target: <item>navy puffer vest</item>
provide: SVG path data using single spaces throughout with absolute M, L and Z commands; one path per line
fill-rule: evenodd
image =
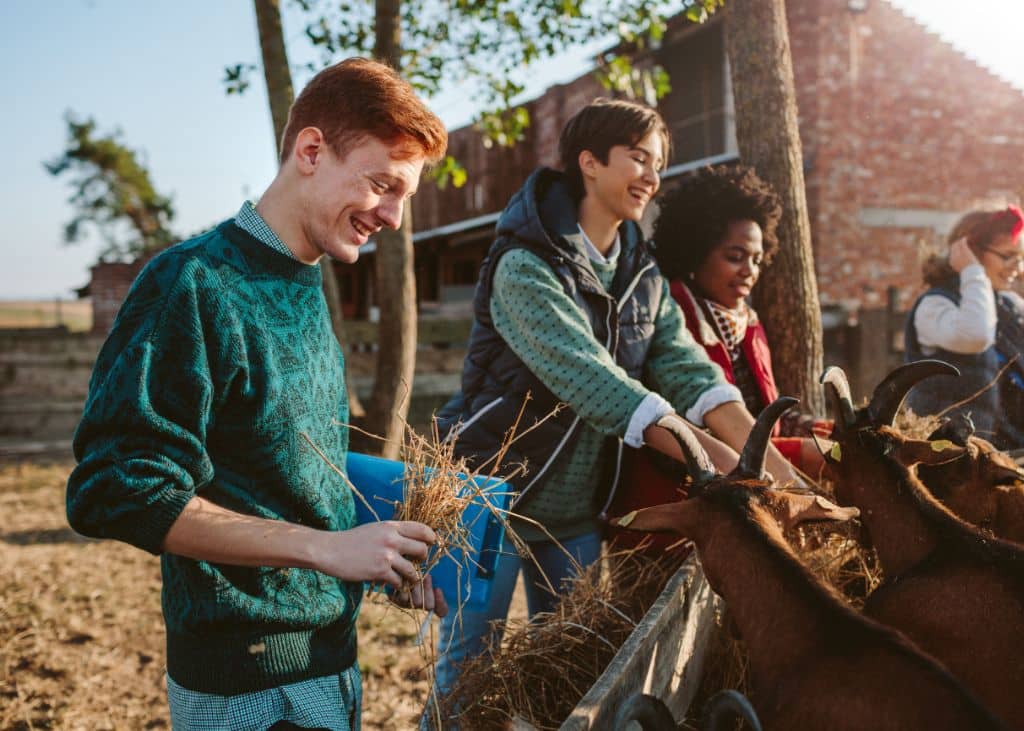
M 517 465 L 526 464 L 526 471 L 511 480 L 521 497 L 540 484 L 557 456 L 573 446 L 581 421 L 571 409 L 563 408 L 553 417 L 547 418 L 559 404 L 558 399 L 538 380 L 496 331 L 489 311 L 494 272 L 502 256 L 512 249 L 525 248 L 546 262 L 559 279 L 567 295 L 588 316 L 594 336 L 632 378 L 641 379 L 663 292 L 663 280 L 636 224 L 626 221 L 620 228 L 622 250 L 612 288 L 606 292 L 590 265 L 577 224 L 577 210 L 560 173 L 543 167 L 533 173 L 509 203 L 498 221 L 496 239 L 482 265 L 474 299 L 474 321 L 462 376 L 462 390 L 438 414 L 440 433 L 455 438 L 455 454 L 479 466 L 494 456 L 521 412 L 517 434 L 524 434 L 509 449 L 495 474 L 508 474 Z M 610 483 L 602 491 L 615 489 Z
M 999 388 L 989 388 L 978 394 L 998 376 L 1000 368 L 999 356 L 994 346 L 978 354 L 961 354 L 938 348 L 933 354 L 925 354 L 920 344 L 914 320 L 918 307 L 926 296 L 943 296 L 959 306 L 961 301 L 958 279 L 953 279 L 927 291 L 919 297 L 909 313 L 905 328 L 905 361 L 910 362 L 926 359 L 937 359 L 950 363 L 960 370 L 961 376 L 933 376 L 918 383 L 910 392 L 906 404 L 918 415 L 936 414 L 953 405 L 979 394 L 952 412 L 969 414 L 979 435 L 991 440 L 995 434 L 1000 414 Z

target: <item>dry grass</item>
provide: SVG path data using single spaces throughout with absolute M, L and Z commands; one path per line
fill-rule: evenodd
M 52 327 L 62 324 L 72 331 L 88 331 L 92 325 L 92 309 L 91 300 L 60 301 L 59 306 L 55 300 L 0 300 L 0 328 L 19 328 Z
M 163 625 L 159 601 L 160 583 L 158 563 L 141 552 L 114 543 L 89 541 L 74 534 L 64 520 L 63 486 L 70 467 L 21 465 L 0 469 L 0 605 L 0 729 L 67 729 L 169 728 L 164 697 Z
M 605 669 L 682 561 L 674 556 L 654 562 L 633 550 L 606 556 L 571 582 L 554 612 L 540 613 L 528 620 L 508 621 L 503 639 L 491 636 L 488 652 L 464 664 L 456 687 L 442 703 L 442 717 L 450 721 L 457 718 L 461 727 L 471 729 L 503 728 L 516 717 L 540 729 L 557 729 Z
M 86 540 L 70 531 L 64 517 L 64 486 L 71 465 L 0 465 L 0 731 L 27 731 L 31 729 L 169 729 L 165 684 L 165 634 L 160 609 L 159 560 L 141 551 L 115 542 Z M 412 646 L 422 614 L 413 618 L 375 599 L 365 602 L 359 618 L 360 666 L 364 675 L 364 730 L 399 731 L 414 728 L 427 698 L 428 678 L 421 650 Z M 517 613 L 526 612 L 519 597 Z
M 903 410 L 898 414 L 894 424 L 895 428 L 908 438 L 923 440 L 942 425 L 944 419 L 938 415 L 917 415 L 909 408 Z

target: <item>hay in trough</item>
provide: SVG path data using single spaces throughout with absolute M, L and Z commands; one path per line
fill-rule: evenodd
M 867 596 L 881 583 L 882 573 L 874 549 L 864 546 L 860 539 L 860 526 L 857 521 L 846 523 L 805 524 L 787 532 L 786 539 L 797 555 L 820 580 L 833 587 L 858 610 L 862 607 Z M 711 696 L 723 689 L 734 689 L 749 696 L 748 673 L 748 657 L 745 645 L 732 626 L 727 607 L 718 616 L 706 656 L 701 686 L 690 709 L 690 720 L 698 719 L 705 703 Z M 825 482 L 816 491 L 833 499 L 834 492 L 830 483 Z
M 903 410 L 898 414 L 894 424 L 895 428 L 904 435 L 909 438 L 921 440 L 927 439 L 930 434 L 940 427 L 945 420 L 938 414 L 918 415 L 908 408 Z
M 517 717 L 539 729 L 557 729 L 602 673 L 681 563 L 681 558 L 671 555 L 655 561 L 634 550 L 609 554 L 571 581 L 554 611 L 503 627 L 498 622 L 489 638 L 487 651 L 463 664 L 457 684 L 441 702 L 441 727 L 457 725 L 469 729 L 504 728 Z

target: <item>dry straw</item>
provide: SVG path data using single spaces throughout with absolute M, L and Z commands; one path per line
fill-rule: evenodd
M 799 557 L 820 580 L 832 586 L 855 607 L 862 608 L 865 598 L 881 583 L 882 575 L 874 550 L 866 547 L 860 541 L 858 524 L 854 522 L 804 525 L 787 532 L 786 538 Z M 726 608 L 718 617 L 707 652 L 701 686 L 691 706 L 691 716 L 698 717 L 706 701 L 717 692 L 724 689 L 735 689 L 748 695 L 750 691 L 748 681 L 749 661 L 745 645 L 737 636 Z M 831 494 L 831 486 L 825 483 L 820 492 Z
M 653 561 L 638 550 L 615 552 L 585 569 L 564 588 L 563 596 L 553 612 L 536 614 L 532 619 L 495 625 L 485 653 L 462 664 L 457 684 L 442 701 L 440 728 L 490 729 L 507 727 L 514 719 L 524 720 L 538 729 L 557 729 L 598 678 L 659 594 L 682 560 L 674 555 Z
M 487 485 L 507 482 L 526 470 L 526 464 L 509 464 L 506 459 L 510 449 L 515 443 L 561 411 L 561 405 L 523 430 L 521 424 L 526 405 L 531 397 L 527 394 L 515 421 L 506 433 L 496 453 L 490 458 L 470 467 L 465 458 L 455 456 L 456 439 L 440 438 L 435 421 L 428 436 L 420 435 L 406 423 L 401 459 L 404 464 L 402 500 L 387 511 L 396 520 L 419 522 L 431 528 L 436 536 L 436 543 L 426 562 L 420 566 L 421 574 L 427 573 L 446 556 L 453 557 L 458 550 L 472 562 L 471 526 L 465 525 L 462 518 L 471 502 L 481 505 L 504 525 L 509 538 L 517 549 L 528 554 L 528 548 L 508 526 L 510 512 L 499 505 L 504 493 Z M 335 473 L 339 475 L 358 500 L 379 520 L 383 505 L 372 503 L 306 434 L 302 433 L 304 439 Z M 384 439 L 363 431 L 352 425 L 343 425 L 357 430 L 374 439 Z M 461 597 L 456 597 L 456 603 L 461 605 Z
M 509 464 L 506 458 L 514 443 L 562 411 L 560 406 L 523 429 L 521 421 L 531 395 L 527 394 L 515 421 L 506 433 L 496 453 L 489 459 L 471 467 L 466 460 L 455 455 L 455 439 L 441 439 L 435 423 L 428 436 L 420 435 L 407 424 L 401 458 L 405 465 L 403 477 L 403 497 L 400 504 L 388 506 L 387 515 L 394 513 L 393 519 L 420 522 L 430 527 L 436 535 L 436 542 L 427 559 L 420 567 L 420 575 L 424 576 L 446 556 L 456 560 L 460 573 L 474 563 L 470 532 L 472 527 L 462 522 L 467 507 L 474 502 L 485 507 L 488 513 L 503 524 L 507 539 L 524 559 L 535 562 L 528 546 L 509 525 L 510 511 L 500 506 L 502 493 L 489 485 L 493 482 L 506 482 L 526 470 L 526 464 Z M 436 662 L 435 641 L 429 613 L 421 628 L 417 642 L 421 647 L 426 671 L 433 687 L 433 669 Z M 377 519 L 385 506 L 371 502 L 304 432 L 303 437 L 314 450 L 345 482 L 354 495 Z M 461 626 L 461 608 L 466 598 L 461 593 L 464 582 L 461 576 L 456 583 L 457 596 L 446 597 L 455 615 L 454 624 L 457 632 Z M 540 524 L 523 516 L 517 516 L 518 520 L 534 525 L 551 540 L 558 543 Z M 422 641 L 428 629 L 432 632 L 429 641 Z M 427 705 L 436 713 L 438 705 L 433 702 Z M 407 594 L 414 586 L 406 586 L 400 594 Z M 554 587 L 548 582 L 548 589 L 554 592 Z

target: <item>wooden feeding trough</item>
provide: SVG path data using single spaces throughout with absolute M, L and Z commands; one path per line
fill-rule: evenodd
M 636 628 L 623 644 L 606 669 L 560 727 L 562 731 L 606 730 L 612 728 L 615 715 L 621 705 L 635 693 L 653 695 L 664 702 L 678 721 L 684 719 L 698 689 L 703 672 L 705 655 L 715 624 L 715 618 L 722 605 L 721 599 L 711 590 L 695 555 L 691 555 L 670 580 Z M 535 727 L 521 721 L 514 729 L 524 731 Z
M 695 554 L 691 554 L 669 580 L 650 608 L 623 643 L 599 678 L 570 713 L 560 728 L 569 731 L 613 728 L 615 716 L 624 702 L 638 693 L 654 696 L 664 703 L 676 719 L 683 720 L 700 685 L 706 651 L 721 603 L 708 584 Z M 403 498 L 404 464 L 353 453 L 348 456 L 348 475 L 367 502 L 356 502 L 357 517 L 361 523 L 388 517 Z M 478 601 L 486 597 L 488 580 L 478 577 L 478 570 L 457 570 L 456 563 L 466 563 L 458 553 L 454 559 L 446 558 L 430 571 L 437 585 L 442 586 L 454 596 L 472 596 Z M 468 503 L 465 522 L 471 527 L 472 549 L 481 556 L 498 555 L 492 546 L 500 544 L 502 530 L 491 531 L 483 496 Z M 521 731 L 536 728 L 521 720 L 512 727 Z M 493 481 L 483 480 L 481 496 L 494 488 Z M 507 494 L 499 490 L 493 500 L 507 499 Z M 478 568 L 488 563 L 481 559 L 475 562 Z

